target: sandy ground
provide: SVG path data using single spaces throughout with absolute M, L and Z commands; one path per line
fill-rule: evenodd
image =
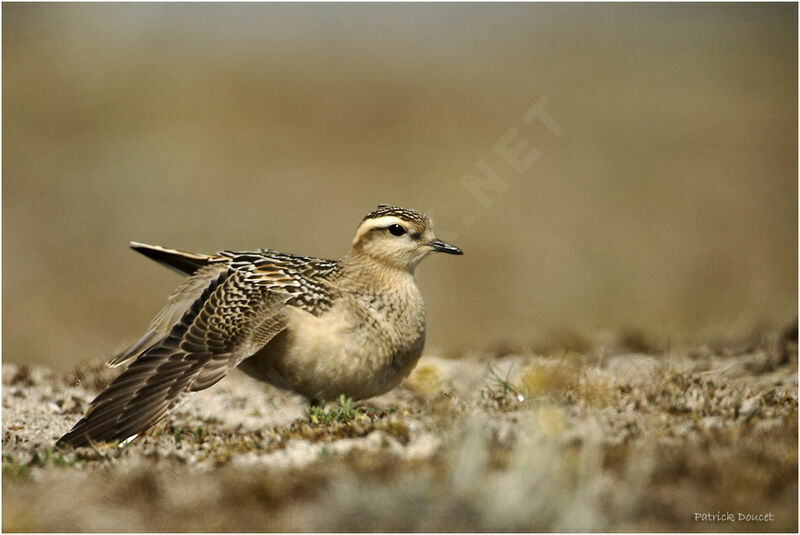
M 53 450 L 52 443 L 76 421 L 84 407 L 117 372 L 96 364 L 62 375 L 46 369 L 3 365 L 3 531 L 543 531 L 797 531 L 797 460 L 798 400 L 796 332 L 788 337 L 775 334 L 744 343 L 692 348 L 653 348 L 635 337 L 620 337 L 607 343 L 485 353 L 423 357 L 412 376 L 394 391 L 352 409 L 329 402 L 325 412 L 312 415 L 303 399 L 255 382 L 237 372 L 185 404 L 149 436 L 127 447 L 105 444 L 74 450 Z

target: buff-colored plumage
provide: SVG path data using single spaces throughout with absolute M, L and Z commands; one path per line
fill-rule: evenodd
M 79 446 L 95 441 L 125 440 L 146 430 L 171 411 L 192 392 L 211 387 L 236 366 L 254 377 L 299 393 L 316 402 L 337 398 L 341 394 L 361 400 L 389 391 L 411 372 L 422 351 L 425 337 L 425 313 L 422 297 L 414 281 L 414 268 L 432 250 L 460 255 L 462 251 L 435 238 L 429 217 L 417 211 L 382 204 L 362 220 L 349 253 L 339 261 L 285 254 L 270 250 L 242 252 L 223 251 L 212 256 L 134 243 L 131 247 L 189 277 L 171 295 L 165 308 L 156 316 L 141 339 L 110 361 L 111 366 L 131 363 L 91 404 L 84 416 L 57 444 Z

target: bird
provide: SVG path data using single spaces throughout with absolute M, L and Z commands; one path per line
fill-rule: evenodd
M 169 296 L 166 306 L 156 315 L 142 337 L 107 363 L 112 367 L 128 365 L 88 406 L 80 420 L 55 445 L 78 447 L 103 442 L 127 443 L 144 434 L 195 392 L 213 386 L 236 367 L 256 379 L 305 396 L 315 406 L 343 395 L 358 401 L 390 391 L 409 375 L 422 353 L 426 331 L 426 317 L 422 295 L 414 280 L 415 268 L 430 252 L 463 255 L 462 250 L 435 237 L 431 218 L 420 211 L 382 203 L 361 220 L 349 251 L 339 261 L 284 253 L 269 249 L 202 254 L 133 242 L 130 248 L 187 277 Z

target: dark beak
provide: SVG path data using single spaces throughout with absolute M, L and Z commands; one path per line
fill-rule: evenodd
M 463 253 L 460 249 L 441 240 L 435 239 L 427 244 L 435 250 L 435 251 L 440 252 L 457 255 L 462 255 Z

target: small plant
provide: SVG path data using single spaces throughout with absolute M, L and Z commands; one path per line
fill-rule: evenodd
M 326 411 L 324 406 L 311 406 L 309 409 L 309 417 L 312 423 L 321 424 L 329 424 L 335 422 L 347 423 L 354 420 L 360 416 L 366 416 L 370 409 L 362 408 L 352 408 L 353 400 L 341 394 L 337 400 L 337 407 Z
M 341 396 L 337 399 L 337 403 L 339 407 L 339 412 L 338 419 L 341 421 L 348 421 L 354 419 L 356 415 L 352 407 L 352 399 L 344 396 L 345 395 L 339 395 Z
M 503 397 L 511 393 L 515 399 L 520 402 L 524 401 L 524 397 L 520 392 L 520 388 L 510 382 L 510 377 L 514 367 L 510 367 L 506 374 L 505 378 L 501 377 L 490 363 L 488 368 L 494 388 L 491 389 L 498 393 Z
M 199 426 L 195 432 L 195 434 L 198 439 L 201 439 L 205 436 L 206 432 L 206 427 L 204 426 Z
M 3 474 L 14 477 L 27 477 L 33 467 L 41 467 L 54 466 L 60 468 L 74 466 L 79 467 L 85 465 L 85 460 L 65 457 L 51 447 L 46 449 L 43 453 L 35 451 L 30 461 L 26 463 L 21 463 L 15 460 L 13 456 L 6 454 L 2 456 L 3 464 Z
M 332 420 L 330 413 L 325 411 L 324 407 L 313 405 L 309 407 L 309 417 L 312 423 L 319 424 L 329 424 Z
M 180 444 L 182 440 L 182 433 L 180 429 L 175 429 L 173 435 L 174 439 L 177 444 Z

